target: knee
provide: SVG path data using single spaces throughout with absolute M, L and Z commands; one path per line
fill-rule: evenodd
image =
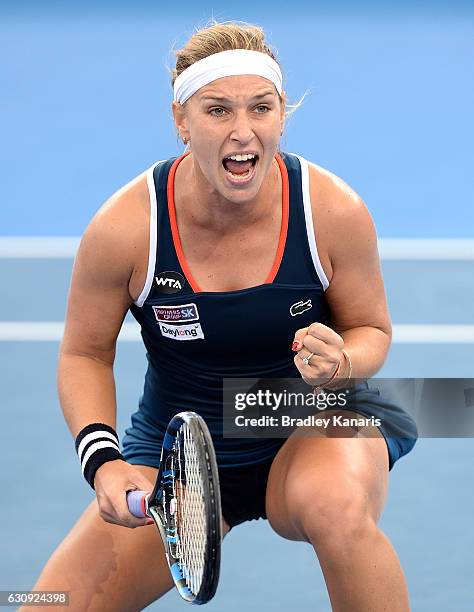
M 301 539 L 310 543 L 317 549 L 322 547 L 340 555 L 351 550 L 356 545 L 376 528 L 375 522 L 370 512 L 367 493 L 360 484 L 349 476 L 342 476 L 336 477 L 331 475 L 318 478 L 313 474 L 309 474 L 306 478 L 303 474 L 287 488 L 287 504 L 288 516 L 293 526 L 298 532 Z

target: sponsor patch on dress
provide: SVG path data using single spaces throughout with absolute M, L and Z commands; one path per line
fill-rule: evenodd
M 190 303 L 191 304 L 168 306 L 153 306 L 155 317 L 158 322 L 179 323 L 194 321 L 200 320 L 196 304 Z
M 204 339 L 204 335 L 200 323 L 195 323 L 187 325 L 171 325 L 163 322 L 159 322 L 160 329 L 163 336 L 172 339 L 181 341 L 201 339 Z

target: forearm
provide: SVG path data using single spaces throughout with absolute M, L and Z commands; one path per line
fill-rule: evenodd
M 368 326 L 363 326 L 339 332 L 344 340 L 344 348 L 349 355 L 352 366 L 352 371 L 351 378 L 369 378 L 377 373 L 382 366 L 386 358 L 391 342 L 391 330 L 384 330 Z M 347 377 L 348 373 L 347 366 L 341 370 L 340 377 Z
M 61 353 L 58 370 L 58 388 L 60 402 L 64 417 L 74 438 L 82 428 L 91 423 L 105 423 L 116 429 L 116 402 L 115 385 L 113 373 L 113 365 L 87 356 Z

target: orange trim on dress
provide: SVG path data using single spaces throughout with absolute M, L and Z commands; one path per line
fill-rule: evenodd
M 193 276 L 186 260 L 179 235 L 174 198 L 174 183 L 176 171 L 179 164 L 190 152 L 188 152 L 177 158 L 170 169 L 167 185 L 167 194 L 169 218 L 173 241 L 178 260 L 186 278 L 194 292 L 198 293 L 202 291 Z M 275 259 L 269 274 L 263 284 L 271 284 L 274 280 L 278 272 L 283 256 L 285 248 L 289 221 L 289 181 L 287 168 L 280 155 L 276 154 L 275 158 L 279 167 L 282 180 L 282 216 L 279 240 Z
M 173 241 L 178 260 L 186 278 L 194 292 L 201 292 L 201 290 L 194 279 L 188 265 L 183 251 L 178 229 L 174 197 L 174 181 L 177 168 L 180 162 L 190 153 L 188 152 L 176 159 L 171 168 L 169 173 L 167 187 L 167 194 L 169 217 Z
M 269 284 L 273 282 L 278 272 L 283 256 L 285 248 L 288 230 L 289 220 L 289 181 L 287 168 L 280 155 L 276 154 L 275 158 L 279 166 L 282 180 L 282 214 L 281 227 L 278 246 L 273 266 L 264 284 Z

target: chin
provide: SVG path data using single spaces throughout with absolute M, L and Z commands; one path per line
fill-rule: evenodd
M 248 202 L 254 200 L 257 196 L 262 186 L 261 182 L 250 185 L 245 188 L 238 188 L 226 187 L 221 193 L 224 197 L 230 201 L 237 203 L 243 203 Z

